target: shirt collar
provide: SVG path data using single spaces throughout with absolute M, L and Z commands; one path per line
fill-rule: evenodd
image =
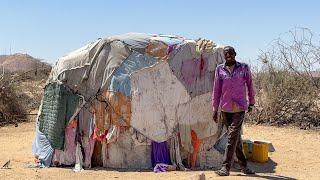
M 240 62 L 236 61 L 235 68 L 239 67 L 241 64 Z M 223 68 L 226 68 L 226 66 L 224 62 L 223 64 Z

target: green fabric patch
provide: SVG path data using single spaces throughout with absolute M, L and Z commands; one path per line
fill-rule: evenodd
M 79 96 L 74 94 L 63 85 L 56 83 L 51 83 L 45 87 L 43 99 L 41 112 L 39 118 L 39 130 L 46 135 L 51 144 L 53 148 L 57 149 L 64 150 L 65 129 L 68 122 L 78 105 L 79 101 Z

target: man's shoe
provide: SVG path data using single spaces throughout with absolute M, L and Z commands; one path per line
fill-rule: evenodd
M 255 174 L 255 172 L 247 167 L 245 168 L 244 168 L 240 171 L 243 173 L 249 175 Z
M 222 168 L 219 170 L 214 172 L 218 175 L 221 176 L 229 176 L 230 173 L 229 172 L 226 168 Z

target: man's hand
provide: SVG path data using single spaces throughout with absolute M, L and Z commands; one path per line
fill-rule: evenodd
M 218 117 L 218 113 L 219 112 L 215 111 L 213 113 L 213 121 L 217 123 Z
M 248 108 L 248 112 L 251 112 L 253 110 L 254 106 L 254 104 L 250 104 Z

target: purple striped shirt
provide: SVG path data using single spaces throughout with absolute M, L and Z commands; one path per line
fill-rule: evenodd
M 224 64 L 218 65 L 215 72 L 215 76 L 212 97 L 212 101 L 213 111 L 218 111 L 219 107 L 221 108 L 221 111 L 228 112 L 235 112 L 246 111 L 248 108 L 248 104 L 255 104 L 254 94 L 255 95 L 253 87 L 252 77 L 249 66 L 244 63 L 236 62 L 232 73 L 230 73 Z

